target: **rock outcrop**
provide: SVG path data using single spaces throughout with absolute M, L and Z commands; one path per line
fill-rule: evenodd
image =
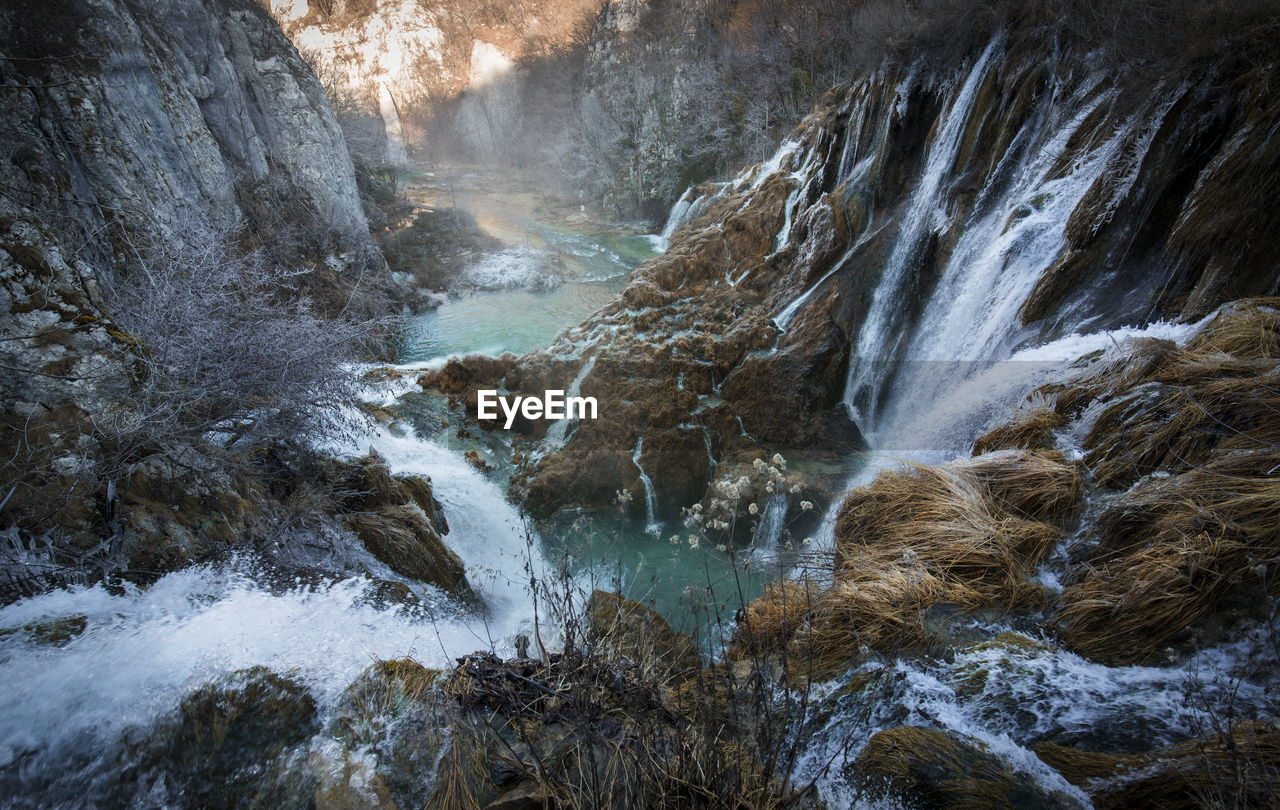
M 242 226 L 272 244 L 290 236 L 313 241 L 310 259 L 332 258 L 334 270 L 363 269 L 371 245 L 343 139 L 320 83 L 260 5 L 249 0 L 207 4 L 181 0 L 145 3 L 122 0 L 108 3 L 10 3 L 0 15 L 6 118 L 0 125 L 10 155 L 5 172 L 7 217 L 27 209 L 55 227 L 77 254 L 101 273 L 114 261 L 123 261 L 141 232 L 180 238 L 201 218 L 223 228 Z
M 383 460 L 375 452 L 348 465 L 339 465 L 337 472 L 337 489 L 347 494 L 340 510 L 348 513 L 343 520 L 374 556 L 400 574 L 438 587 L 450 593 L 471 595 L 462 560 L 441 540 L 449 530 L 440 503 L 433 497 L 430 480 L 422 477 L 393 478 Z
M 527 395 L 572 385 L 601 402 L 601 418 L 571 427 L 565 441 L 529 457 L 523 491 L 530 512 L 542 516 L 566 505 L 603 505 L 625 490 L 637 514 L 645 505 L 642 469 L 651 477 L 661 518 L 699 498 L 719 465 L 750 452 L 795 451 L 810 457 L 839 456 L 863 446 L 859 429 L 876 430 L 895 399 L 921 411 L 962 380 L 967 360 L 1001 360 L 1027 341 L 1059 338 L 1083 322 L 1100 329 L 1161 316 L 1194 318 L 1235 295 L 1268 293 L 1280 278 L 1273 260 L 1274 207 L 1250 202 L 1277 170 L 1273 73 L 1223 59 L 1206 68 L 1217 81 L 1149 86 L 1086 69 L 1068 53 L 1047 59 L 1038 41 L 1003 33 L 987 44 L 950 83 L 925 82 L 927 71 L 889 67 L 830 93 L 769 161 L 701 195 L 696 220 L 677 230 L 666 253 L 637 268 L 615 302 L 484 384 Z M 535 438 L 544 429 L 537 423 L 516 426 Z
M 324 311 L 365 305 L 351 298 L 383 285 L 387 274 L 368 232 L 342 135 L 319 82 L 263 8 L 250 0 L 205 3 L 191 0 L 32 3 L 24 0 L 0 8 L 0 95 L 6 111 L 0 130 L 0 367 L 0 446 L 3 452 L 4 567 L 19 584 L 32 569 L 27 556 L 34 536 L 59 559 L 41 560 L 34 570 L 64 570 L 64 563 L 99 575 L 123 565 L 145 580 L 229 545 L 250 544 L 287 510 L 257 475 L 216 448 L 133 446 L 130 387 L 140 378 L 139 341 L 114 322 L 107 291 L 157 246 L 179 248 L 165 255 L 198 255 L 214 236 L 231 242 L 226 253 L 261 250 L 273 263 L 291 268 L 292 281 Z
M 591 0 L 523 3 L 511 6 L 454 0 L 424 4 L 416 0 L 306 2 L 302 0 L 270 0 L 270 10 L 330 91 L 356 160 L 371 165 L 405 166 L 410 149 L 429 149 L 434 154 L 489 158 L 520 134 L 524 75 L 517 61 L 563 44 L 581 19 L 592 12 Z

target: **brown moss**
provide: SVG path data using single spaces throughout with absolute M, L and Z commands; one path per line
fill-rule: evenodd
M 1274 807 L 1280 798 L 1280 732 L 1273 723 L 1241 722 L 1225 732 L 1214 733 L 1142 754 L 1117 755 L 1082 751 L 1042 742 L 1032 746 L 1037 755 L 1071 782 L 1087 791 L 1098 810 L 1137 808 L 1173 808 L 1177 810 L 1207 807 Z
M 664 617 L 651 608 L 617 594 L 598 590 L 593 592 L 586 606 L 587 629 L 591 637 L 608 648 L 614 655 L 622 657 L 643 668 L 660 683 L 672 684 L 681 682 L 697 674 L 701 668 L 701 658 L 693 641 L 688 635 L 674 631 Z
M 479 354 L 473 354 L 460 358 L 451 358 L 442 369 L 424 372 L 418 380 L 420 386 L 428 390 L 436 390 L 448 395 L 463 395 L 479 387 L 497 388 L 516 361 L 515 355 L 508 353 L 496 358 Z
M 397 572 L 453 593 L 466 593 L 470 590 L 465 577 L 465 568 L 456 554 L 445 545 L 423 511 L 415 504 L 402 504 L 393 506 L 381 506 L 372 511 L 353 514 L 347 518 L 347 525 L 374 556 Z
M 732 661 L 755 657 L 783 648 L 807 622 L 819 595 L 811 583 L 785 581 L 766 585 L 761 596 L 747 605 L 735 626 L 727 655 Z
M 1005 449 L 1022 449 L 1035 450 L 1048 449 L 1053 446 L 1053 431 L 1062 427 L 1067 423 L 1066 417 L 1046 407 L 1041 407 L 1021 414 L 1013 420 L 990 431 L 975 442 L 973 450 L 974 455 Z

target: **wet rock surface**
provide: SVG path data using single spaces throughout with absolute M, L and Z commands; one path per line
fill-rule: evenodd
M 1003 295 L 1003 287 L 972 291 L 954 283 L 975 262 L 1017 267 L 1021 324 L 993 318 L 937 345 L 921 343 L 917 359 L 945 360 L 957 352 L 1000 349 L 1018 337 L 1058 338 L 1071 322 L 1118 326 L 1135 318 L 1200 315 L 1240 292 L 1264 293 L 1274 282 L 1274 271 L 1254 261 L 1252 250 L 1215 240 L 1189 242 L 1218 202 L 1249 199 L 1254 187 L 1224 167 L 1240 164 L 1249 148 L 1271 149 L 1275 140 L 1248 122 L 1271 115 L 1261 94 L 1273 78 L 1246 70 L 1235 89 L 1185 88 L 1145 98 L 1131 87 L 1111 97 L 1064 62 L 1028 58 L 1038 44 L 1016 37 L 997 41 L 973 64 L 964 86 L 930 87 L 903 71 L 832 90 L 771 161 L 698 193 L 696 220 L 676 230 L 665 253 L 636 269 L 614 303 L 488 381 L 525 396 L 578 381 L 583 394 L 601 402 L 601 420 L 571 428 L 564 443 L 530 457 L 515 484 L 530 513 L 541 518 L 565 506 L 604 506 L 625 490 L 637 516 L 645 503 L 634 453 L 656 487 L 660 519 L 691 503 L 717 462 L 755 448 L 829 461 L 866 447 L 852 413 L 872 423 L 901 370 L 901 353 L 929 336 L 925 315 L 952 303 L 937 296 Z M 1151 118 L 1154 131 L 1114 126 L 1121 109 Z M 709 464 L 688 455 L 693 441 L 670 430 L 703 433 Z M 1031 434 L 992 438 L 991 446 L 1044 444 Z M 1260 225 L 1263 213 L 1231 203 L 1234 218 Z M 1217 268 L 1238 260 L 1249 267 L 1226 284 Z M 536 439 L 546 424 L 518 420 L 515 429 Z M 1151 284 L 1152 267 L 1178 267 L 1171 279 Z M 1050 210 L 1068 222 L 1060 235 L 1044 224 Z M 452 374 L 423 381 L 444 391 L 460 379 Z M 990 244 L 974 243 L 976 231 L 990 234 Z M 995 212 L 1010 211 L 1000 228 Z
M 337 465 L 337 487 L 346 494 L 341 508 L 349 513 L 344 522 L 375 557 L 400 574 L 456 594 L 472 596 L 462 561 L 442 540 L 449 530 L 441 506 L 432 494 L 430 480 L 422 477 L 393 478 L 383 459 L 372 453 L 348 465 Z
M 891 796 L 897 796 L 914 807 L 929 808 L 981 807 L 996 808 L 1074 808 L 1083 806 L 1065 796 L 1050 794 L 1024 774 L 1016 774 L 998 757 L 984 750 L 981 744 L 952 733 L 919 727 L 903 726 L 879 732 L 868 741 L 855 766 L 857 777 L 870 794 L 878 788 Z

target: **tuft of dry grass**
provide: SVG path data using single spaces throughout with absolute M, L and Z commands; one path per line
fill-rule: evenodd
M 1046 763 L 1089 794 L 1096 808 L 1148 808 L 1253 807 L 1275 807 L 1280 799 L 1280 728 L 1268 723 L 1243 722 L 1230 729 L 1140 754 L 1108 754 L 1083 751 L 1047 743 L 1034 744 L 1033 750 Z
M 854 774 L 864 791 L 881 791 L 902 799 L 907 806 L 944 807 L 959 810 L 990 810 L 1001 808 L 1066 806 L 1056 795 L 1046 793 L 1027 776 L 1013 772 L 1007 764 L 977 741 L 963 737 L 957 733 L 912 726 L 901 726 L 880 731 L 871 737 L 857 760 Z
M 1008 423 L 998 426 L 976 440 L 973 450 L 975 456 L 994 451 L 1012 449 L 1043 450 L 1052 448 L 1053 442 L 1052 435 L 1053 431 L 1064 426 L 1068 420 L 1064 415 L 1047 407 L 1040 407 L 1023 413 Z
M 1183 386 L 1158 383 L 1142 386 L 1121 397 L 1101 414 L 1085 441 L 1089 463 L 1099 484 L 1120 487 L 1156 470 L 1179 471 L 1205 464 L 1217 450 L 1263 450 L 1280 446 L 1280 370 L 1251 376 L 1235 376 L 1236 370 L 1222 370 L 1227 376 Z
M 881 474 L 870 487 L 850 492 L 836 522 L 838 576 L 855 577 L 870 569 L 888 568 L 900 561 L 917 563 L 963 597 L 962 588 L 981 588 L 986 595 L 985 604 L 1015 604 L 1025 582 L 1060 531 L 1044 521 L 1061 519 L 1070 513 L 1079 494 L 1079 476 L 1058 458 L 1027 452 L 1002 452 L 940 467 L 915 465 Z M 965 605 L 965 599 L 954 599 L 951 603 Z
M 1214 352 L 1227 354 L 1240 359 L 1280 358 L 1280 298 L 1255 298 L 1240 300 L 1224 306 L 1213 319 L 1188 342 L 1187 350 L 1195 354 Z
M 745 610 L 735 632 L 730 654 L 739 658 L 785 651 L 800 664 L 794 668 L 821 677 L 833 674 L 859 654 L 862 648 L 919 647 L 930 640 L 925 617 L 933 606 L 947 605 L 966 610 L 993 608 L 1013 609 L 1038 604 L 1043 590 L 1027 581 L 1060 533 L 1059 527 L 1046 521 L 1061 521 L 1073 514 L 1080 490 L 1079 474 L 1057 454 L 1004 451 L 942 466 L 911 465 L 882 473 L 870 486 L 851 492 L 840 510 L 836 525 L 835 582 L 825 590 L 794 582 L 772 586 Z
M 1235 601 L 1275 596 L 1276 578 L 1267 574 L 1280 564 L 1280 479 L 1273 473 L 1280 468 L 1280 453 L 1227 453 L 1204 467 L 1175 476 L 1145 480 L 1099 517 L 1099 543 L 1079 579 L 1065 590 L 1058 622 L 1064 641 L 1075 650 L 1105 662 L 1130 663 L 1148 660 L 1191 625 Z
M 805 625 L 820 595 L 817 586 L 808 581 L 800 582 L 785 580 L 765 586 L 761 596 L 746 606 L 734 629 L 727 655 L 732 660 L 741 660 L 765 650 L 776 650 L 786 646 Z

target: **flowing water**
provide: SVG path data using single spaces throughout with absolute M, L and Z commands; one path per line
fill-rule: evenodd
M 361 574 L 322 581 L 281 580 L 278 570 L 249 555 L 169 573 L 150 588 L 69 588 L 0 607 L 0 776 L 9 787 L 60 779 L 68 792 L 83 773 L 59 774 L 71 752 L 89 756 L 85 774 L 111 767 L 92 755 L 129 728 L 148 724 L 201 684 L 234 670 L 261 664 L 303 682 L 325 710 L 370 661 L 408 656 L 441 668 L 476 648 L 511 654 L 517 633 L 530 634 L 534 611 L 527 585 L 531 576 L 547 583 L 563 569 L 583 593 L 599 586 L 648 601 L 714 651 L 727 606 L 750 598 L 794 561 L 779 549 L 789 516 L 783 497 L 764 501 L 751 549 L 707 548 L 679 525 L 656 520 L 652 486 L 644 470 L 647 521 L 628 520 L 621 511 L 567 512 L 539 526 L 531 525 L 504 496 L 513 446 L 499 434 L 468 443 L 444 430 L 419 429 L 444 406 L 404 387 L 370 395 L 401 406 L 404 419 L 332 452 L 354 457 L 375 448 L 396 473 L 430 475 L 450 528 L 446 538 L 488 608 L 482 614 L 428 588 L 418 588 L 422 606 L 389 605 L 372 597 L 378 580 L 395 576 L 353 549 Z M 1141 335 L 1186 340 L 1196 325 L 1157 323 L 1105 329 L 1069 324 L 1047 339 L 1022 328 L 1016 313 L 1041 271 L 1062 254 L 1066 216 L 1104 171 L 1122 136 L 1095 146 L 1064 173 L 1052 174 L 1060 150 L 1107 91 L 1084 82 L 1047 112 L 1029 117 L 1017 139 L 1026 147 L 1002 174 L 1012 180 L 980 192 L 918 318 L 911 320 L 900 305 L 926 241 L 955 223 L 943 189 L 980 87 L 1002 47 L 996 40 L 957 82 L 927 149 L 923 174 L 904 207 L 899 232 L 855 345 L 844 399 L 875 449 L 847 484 L 858 487 L 903 459 L 938 463 L 967 453 L 974 439 L 1038 384 L 1058 376 L 1080 355 Z M 973 737 L 1046 786 L 1087 803 L 1082 793 L 1040 762 L 1028 745 L 1041 739 L 1138 751 L 1198 733 L 1228 705 L 1246 715 L 1263 707 L 1267 694 L 1243 672 L 1252 640 L 1202 650 L 1186 667 L 1108 667 L 1074 656 L 1032 629 L 987 616 L 951 622 L 955 643 L 944 657 L 869 658 L 856 670 L 821 688 L 802 733 L 810 739 L 798 767 L 800 779 L 816 778 L 831 807 L 859 801 L 833 761 L 851 760 L 872 732 L 903 723 L 941 726 Z M 487 176 L 436 178 L 412 190 L 424 205 L 463 207 L 507 246 L 462 271 L 473 289 L 414 319 L 403 336 L 406 372 L 456 354 L 522 352 L 542 346 L 610 300 L 633 269 L 728 186 L 756 185 L 785 165 L 795 184 L 775 247 L 784 248 L 819 159 L 790 140 L 763 167 L 723 187 L 685 193 L 658 238 L 605 227 L 526 190 L 506 191 Z M 784 329 L 811 294 L 844 266 L 842 258 L 824 278 L 781 307 L 775 320 Z M 840 162 L 841 181 L 856 180 L 869 170 L 846 142 Z M 1065 546 L 1050 556 L 1039 577 L 1051 589 L 1066 570 Z M 981 644 L 1011 628 L 1033 636 L 1031 644 Z M 59 620 L 81 629 L 56 640 L 34 628 Z M 460 455 L 479 446 L 493 470 L 481 473 Z M 831 548 L 832 513 L 818 531 L 817 546 Z M 549 445 L 562 444 L 572 424 L 562 423 L 549 433 Z
M 404 331 L 401 357 L 410 362 L 473 352 L 496 355 L 509 351 L 519 354 L 548 345 L 560 330 L 578 323 L 613 299 L 632 269 L 654 255 L 663 244 L 661 237 L 613 227 L 553 203 L 515 179 L 510 187 L 481 172 L 454 178 L 431 177 L 426 184 L 409 186 L 412 200 L 444 209 L 456 204 L 473 216 L 479 228 L 508 246 L 461 269 L 465 288 L 434 309 L 415 317 Z
M 448 667 L 459 656 L 481 649 L 512 656 L 517 634 L 534 635 L 530 577 L 549 583 L 566 562 L 575 578 L 569 588 L 620 587 L 634 597 L 655 596 L 667 611 L 692 600 L 681 586 L 733 568 L 729 555 L 671 544 L 616 514 L 556 527 L 544 539 L 504 496 L 511 447 L 500 437 L 485 437 L 495 470 L 486 476 L 461 457 L 462 443 L 447 434 L 423 439 L 401 422 L 327 451 L 352 458 L 376 449 L 395 474 L 429 475 L 448 524 L 446 542 L 464 561 L 468 580 L 486 606 L 482 612 L 416 583 L 420 604 L 405 606 L 378 599 L 380 581 L 402 579 L 346 539 L 303 535 L 286 538 L 278 558 L 306 558 L 305 549 L 326 546 L 325 560 L 349 562 L 354 575 L 319 581 L 282 578 L 279 567 L 249 554 L 172 573 L 147 588 L 69 588 L 0 607 L 0 757 L 0 795 L 43 787 L 44 794 L 70 806 L 94 801 L 88 793 L 77 798 L 76 781 L 109 778 L 112 757 L 103 755 L 120 735 L 172 711 L 191 690 L 236 670 L 263 665 L 303 683 L 325 712 L 359 673 L 375 660 L 411 657 L 427 666 Z M 564 216 L 529 194 L 491 195 L 474 189 L 457 197 L 484 228 L 510 245 L 465 269 L 476 288 L 413 320 L 405 334 L 407 372 L 454 354 L 520 352 L 548 344 L 558 331 L 578 322 L 612 298 L 631 269 L 654 253 L 654 238 Z M 393 404 L 411 385 L 367 392 L 377 404 Z M 54 644 L 38 628 L 51 625 L 75 628 Z M 540 632 L 549 647 L 557 640 L 550 622 Z M 556 283 L 546 284 L 546 266 L 555 267 Z
M 1186 341 L 1200 324 L 1154 323 L 1107 329 L 1067 320 L 1045 336 L 1022 327 L 1017 312 L 1043 271 L 1064 253 L 1067 218 L 1112 163 L 1130 133 L 1122 128 L 1078 157 L 1066 171 L 1054 169 L 1069 139 L 1109 91 L 1085 80 L 1026 120 L 998 175 L 1004 180 L 982 189 L 960 222 L 949 205 L 946 187 L 966 122 L 974 115 L 977 89 L 1000 52 L 997 38 L 953 88 L 927 147 L 923 170 L 896 225 L 898 233 L 854 345 L 844 401 L 873 448 L 846 486 L 866 486 L 882 471 L 908 462 L 939 463 L 969 455 L 974 439 L 1001 421 L 1040 384 L 1069 377 L 1070 365 L 1084 354 L 1113 347 L 1134 336 Z M 939 656 L 875 656 L 822 689 L 814 711 L 800 733 L 811 737 L 801 758 L 797 785 L 812 777 L 830 806 L 882 806 L 859 794 L 840 770 L 877 730 L 903 724 L 942 727 L 979 740 L 1018 771 L 1086 806 L 1088 797 L 1039 760 L 1028 746 L 1043 739 L 1091 750 L 1145 750 L 1209 731 L 1231 718 L 1249 718 L 1274 707 L 1274 696 L 1256 676 L 1276 667 L 1274 649 L 1265 648 L 1266 627 L 1242 633 L 1238 642 L 1202 650 L 1186 663 L 1164 667 L 1107 667 L 1062 650 L 1031 621 L 1015 628 L 1005 620 L 975 617 L 950 623 L 951 649 Z M 927 240 L 958 226 L 959 235 L 917 317 L 904 302 L 917 285 L 919 257 Z M 839 270 L 863 241 L 855 236 L 852 247 L 827 275 L 781 308 L 774 320 L 783 330 L 810 295 Z M 1068 569 L 1067 539 L 1049 556 L 1038 577 L 1052 591 Z M 815 537 L 817 547 L 831 550 L 838 497 Z M 984 643 L 1011 629 L 1032 635 L 1029 644 Z M 841 180 L 856 185 L 865 166 L 842 159 Z M 1088 425 L 1060 434 L 1059 444 L 1079 458 L 1078 433 Z M 1139 138 L 1123 148 L 1144 150 L 1151 141 Z M 1128 301 L 1117 300 L 1110 311 L 1123 314 Z M 1166 103 L 1153 108 L 1156 121 L 1170 108 Z M 1091 311 L 1106 311 L 1108 302 L 1093 301 Z

